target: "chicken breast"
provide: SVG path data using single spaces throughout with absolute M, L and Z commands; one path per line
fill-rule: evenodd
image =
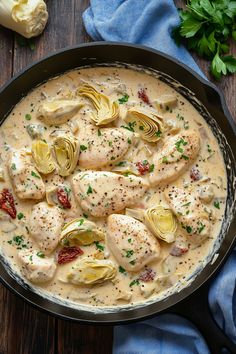
M 136 272 L 143 268 L 147 264 L 157 259 L 160 254 L 160 246 L 157 240 L 150 232 L 143 223 L 133 218 L 126 215 L 113 214 L 108 217 L 108 225 L 107 244 L 111 252 L 112 252 L 118 263 L 128 271 Z
M 23 149 L 21 150 L 14 150 L 11 152 L 8 164 L 9 175 L 10 175 L 15 192 L 20 199 L 34 199 L 38 200 L 43 198 L 45 194 L 45 186 L 43 180 L 38 172 L 35 168 L 31 159 L 31 154 L 27 150 Z
M 148 187 L 148 183 L 142 178 L 134 176 L 125 177 L 111 172 L 103 172 L 87 171 L 79 173 L 73 177 L 72 184 L 75 196 L 80 204 L 82 209 L 91 214 L 92 216 L 99 217 L 105 216 L 122 210 L 136 203 L 138 199 L 142 197 Z
M 19 251 L 18 258 L 22 266 L 22 271 L 26 278 L 30 281 L 34 283 L 43 283 L 51 280 L 54 276 L 56 269 L 56 265 L 54 259 L 52 258 L 45 257 L 43 253 L 39 251 L 33 250 L 25 250 Z
M 194 130 L 188 130 L 180 133 L 168 139 L 161 150 L 154 157 L 153 164 L 154 162 L 154 170 L 150 177 L 150 182 L 152 185 L 165 184 L 172 182 L 180 177 L 179 176 L 185 172 L 187 168 L 191 165 L 196 158 L 199 152 L 200 146 L 200 141 L 199 136 Z
M 89 168 L 93 169 L 100 168 L 115 162 L 124 156 L 131 144 L 133 135 L 132 133 L 121 128 L 104 128 L 98 129 L 94 127 L 89 126 L 84 129 L 80 131 L 78 138 L 80 142 L 81 149 L 81 153 L 79 159 L 79 165 L 85 168 Z
M 210 231 L 211 227 L 209 218 L 209 214 L 204 210 L 204 206 L 198 196 L 190 189 L 181 189 L 176 187 L 172 187 L 165 192 L 165 196 L 167 201 L 180 223 L 182 227 L 191 238 L 195 241 L 200 241 L 210 235 Z
M 48 206 L 47 202 L 42 202 L 33 206 L 28 225 L 30 234 L 36 242 L 41 250 L 46 254 L 50 254 L 57 246 L 60 239 L 60 235 L 63 222 L 64 221 L 62 215 L 61 210 L 56 206 Z

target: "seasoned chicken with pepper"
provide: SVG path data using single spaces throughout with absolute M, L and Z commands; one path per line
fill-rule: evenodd
M 53 258 L 45 257 L 43 253 L 39 251 L 25 250 L 23 250 L 18 253 L 18 257 L 22 266 L 22 271 L 28 280 L 29 280 L 34 283 L 43 283 L 48 281 L 52 279 L 55 273 L 56 269 L 56 265 Z
M 100 168 L 107 165 L 113 163 L 124 156 L 130 146 L 132 142 L 132 133 L 122 128 L 103 128 L 99 129 L 95 127 L 88 126 L 87 128 L 81 130 L 79 134 L 78 138 L 80 142 L 80 149 L 81 151 L 79 159 L 79 165 L 85 168 Z
M 132 175 L 127 177 L 110 172 L 104 171 L 88 171 L 79 173 L 73 177 L 72 182 L 74 192 L 76 198 L 79 202 L 83 210 L 91 214 L 92 216 L 99 217 L 105 216 L 122 210 L 129 206 L 134 205 L 137 201 L 137 200 L 143 196 L 148 187 L 148 183 L 143 179 Z
M 195 240 L 201 240 L 205 238 L 210 235 L 210 230 L 211 228 L 209 218 L 209 214 L 204 210 L 204 206 L 198 196 L 190 189 L 181 189 L 173 186 L 165 192 L 165 196 L 167 201 L 181 224 L 182 228 L 186 231 L 186 233 L 190 236 Z
M 49 206 L 46 202 L 42 202 L 35 205 L 32 210 L 29 221 L 29 230 L 30 234 L 35 241 L 38 245 L 41 251 L 42 251 L 46 254 L 50 254 L 57 246 L 60 238 L 61 228 L 63 223 L 63 219 L 61 211 L 57 206 Z
M 126 215 L 113 214 L 108 217 L 108 232 L 106 241 L 109 248 L 120 265 L 126 269 L 124 270 L 136 272 L 140 270 L 147 264 L 155 260 L 157 260 L 160 254 L 160 246 L 157 240 L 150 232 L 143 223 L 133 218 Z
M 154 162 L 154 172 L 150 176 L 150 183 L 153 185 L 166 184 L 174 181 L 179 178 L 179 176 L 183 174 L 194 160 L 195 160 L 198 154 L 200 147 L 200 141 L 199 136 L 194 130 L 188 130 L 180 133 L 168 139 L 161 150 L 154 157 L 153 164 Z
M 45 194 L 45 186 L 41 177 L 37 170 L 35 168 L 31 159 L 31 155 L 26 149 L 19 150 L 12 150 L 8 163 L 9 176 L 10 175 L 14 188 L 14 189 L 19 199 L 36 199 L 38 200 L 43 198 Z

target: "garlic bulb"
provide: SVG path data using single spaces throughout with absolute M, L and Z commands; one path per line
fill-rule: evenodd
M 43 141 L 39 140 L 38 141 L 34 141 L 32 145 L 32 155 L 37 169 L 40 173 L 44 174 L 48 174 L 54 171 L 55 169 L 55 165 L 52 159 L 52 157 L 49 145 Z
M 159 115 L 153 110 L 148 109 L 144 109 L 140 107 L 133 107 L 128 110 L 126 115 L 125 120 L 129 125 L 132 129 L 134 131 L 139 134 L 142 139 L 148 142 L 153 143 L 157 142 L 161 137 L 164 131 L 164 127 L 163 118 Z
M 109 97 L 103 94 L 98 92 L 94 87 L 88 84 L 84 84 L 78 91 L 79 94 L 89 99 L 92 103 L 96 111 L 91 114 L 91 118 L 95 123 L 98 126 L 107 124 L 113 121 L 118 117 L 119 113 L 119 106 L 117 102 L 112 102 L 109 98 Z
M 77 164 L 79 156 L 79 147 L 77 139 L 73 137 L 59 136 L 54 140 L 53 145 L 55 154 L 58 166 L 59 166 L 59 175 L 64 177 L 70 175 L 74 170 Z
M 74 116 L 83 105 L 80 101 L 76 100 L 57 100 L 51 101 L 47 100 L 49 101 L 44 101 L 40 106 L 38 110 L 37 118 L 44 122 L 45 124 L 52 125 L 59 125 L 65 123 Z
M 73 266 L 67 276 L 68 281 L 73 284 L 80 285 L 86 284 L 87 285 L 98 284 L 103 282 L 114 278 L 116 274 L 116 270 L 114 264 L 109 260 L 104 260 L 92 259 L 87 257 L 78 261 Z
M 99 241 L 104 240 L 105 236 L 104 233 L 96 228 L 96 224 L 88 220 L 80 219 L 73 219 L 64 226 L 61 233 L 61 243 L 63 244 L 76 245 L 82 245 L 82 246 L 91 244 L 96 241 Z
M 27 38 L 35 37 L 42 33 L 46 25 L 48 18 L 47 6 L 43 0 L 0 0 L 0 24 L 16 32 Z

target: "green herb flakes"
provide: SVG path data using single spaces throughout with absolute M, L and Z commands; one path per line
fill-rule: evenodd
M 220 205 L 219 201 L 215 201 L 214 203 L 214 207 L 218 209 L 220 209 Z
M 26 120 L 29 121 L 32 119 L 31 115 L 30 114 L 26 114 L 25 117 Z
M 80 145 L 80 151 L 83 151 L 87 150 L 87 146 L 83 145 Z
M 121 266 L 119 266 L 119 272 L 122 273 L 126 273 L 126 270 Z
M 33 171 L 31 171 L 31 176 L 35 177 L 36 178 L 40 179 L 40 176 Z
M 129 98 L 129 95 L 128 94 L 124 94 L 121 98 L 118 99 L 119 104 L 123 104 L 127 102 Z
M 89 184 L 87 191 L 87 195 L 94 193 L 93 192 L 93 190 L 91 186 Z
M 131 287 L 135 285 L 139 285 L 139 280 L 137 279 L 133 280 L 129 285 L 129 287 Z
M 37 252 L 37 256 L 41 258 L 45 258 L 45 256 L 43 252 L 42 251 L 38 251 L 40 252 Z
M 17 215 L 18 220 L 22 220 L 20 219 L 24 218 L 24 214 L 21 212 L 17 214 Z
M 99 241 L 95 241 L 96 248 L 100 251 L 104 251 L 105 248 L 104 245 L 100 244 Z

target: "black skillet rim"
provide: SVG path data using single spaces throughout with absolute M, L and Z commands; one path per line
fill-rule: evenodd
M 89 324 L 107 324 L 107 325 L 128 323 L 149 318 L 168 309 L 184 299 L 188 297 L 211 278 L 222 264 L 226 261 L 226 257 L 233 248 L 236 239 L 233 236 L 226 246 L 221 245 L 218 251 L 219 256 L 213 264 L 208 263 L 193 282 L 187 287 L 161 301 L 135 309 L 128 309 L 120 312 L 102 313 L 96 313 L 72 308 L 56 303 L 22 287 L 19 283 L 8 274 L 2 262 L 0 265 L 0 280 L 7 288 L 34 307 L 42 311 L 50 314 L 62 319 L 74 321 Z M 220 97 L 220 101 L 223 112 L 236 136 L 236 125 L 228 110 L 223 94 L 216 86 L 202 77 L 186 65 L 168 55 L 156 50 L 144 46 L 117 42 L 92 42 L 68 47 L 57 51 L 29 65 L 8 81 L 0 90 L 0 97 L 5 90 L 11 86 L 11 84 L 21 77 L 24 77 L 30 69 L 50 59 L 66 52 L 72 52 L 81 48 L 88 47 L 107 47 L 111 46 L 132 48 L 151 53 L 155 55 L 163 57 L 176 65 L 181 67 L 188 72 L 205 86 L 209 87 Z M 49 73 L 48 78 L 54 76 Z M 233 223 L 232 219 L 231 228 Z

